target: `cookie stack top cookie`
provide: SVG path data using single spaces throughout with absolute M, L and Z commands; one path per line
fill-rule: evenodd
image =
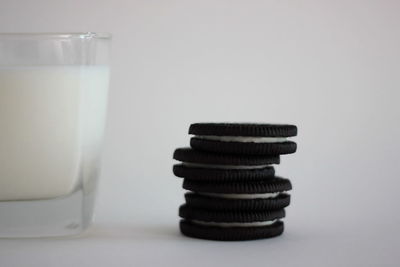
M 190 143 L 191 147 L 195 149 L 217 153 L 227 153 L 245 155 L 273 155 L 290 154 L 295 152 L 297 147 L 296 143 L 287 139 L 297 135 L 297 127 L 293 125 L 280 124 L 243 124 L 221 123 L 197 123 L 191 125 L 189 129 L 189 134 L 195 135 L 191 139 Z
M 181 206 L 179 213 L 183 219 L 180 224 L 181 232 L 185 235 L 199 238 L 217 240 L 244 240 L 264 238 L 280 235 L 283 231 L 283 224 L 281 220 L 285 215 L 284 208 L 290 204 L 290 195 L 286 193 L 292 188 L 289 180 L 275 176 L 275 171 L 272 164 L 280 164 L 280 155 L 294 153 L 297 147 L 295 143 L 287 138 L 297 135 L 297 127 L 293 125 L 275 124 L 221 123 L 197 123 L 190 126 L 189 133 L 193 135 L 190 141 L 191 148 L 179 148 L 175 150 L 173 158 L 182 162 L 173 166 L 173 171 L 176 176 L 184 178 L 183 188 L 192 192 L 185 194 L 186 204 Z

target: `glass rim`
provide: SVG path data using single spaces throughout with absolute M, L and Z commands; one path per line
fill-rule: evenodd
M 69 39 L 73 38 L 86 39 L 111 39 L 112 37 L 111 33 L 103 32 L 36 32 L 38 33 L 32 32 L 33 33 L 23 32 L 19 33 L 15 32 L 11 32 L 7 33 L 3 32 L 0 32 L 0 38 L 4 38 L 2 37 L 9 38 L 24 38 L 28 37 L 29 38 L 58 39 Z

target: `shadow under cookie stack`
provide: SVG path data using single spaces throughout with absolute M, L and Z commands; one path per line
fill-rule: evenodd
M 173 158 L 182 162 L 173 166 L 173 171 L 176 176 L 184 178 L 183 183 L 183 188 L 189 191 L 185 196 L 186 203 L 179 208 L 179 215 L 182 219 L 180 223 L 181 233 L 187 236 L 204 239 L 229 241 L 240 240 L 250 240 L 274 237 L 282 234 L 284 230 L 284 224 L 282 220 L 285 216 L 285 209 L 290 203 L 290 196 L 287 192 L 292 189 L 291 182 L 287 179 L 275 176 L 275 168 L 271 165 L 280 163 L 280 155 L 295 153 L 297 144 L 286 139 L 297 135 L 297 127 L 293 125 L 268 124 L 210 123 L 198 123 L 190 125 L 189 134 L 194 135 L 190 141 L 191 148 L 179 148 L 175 150 Z

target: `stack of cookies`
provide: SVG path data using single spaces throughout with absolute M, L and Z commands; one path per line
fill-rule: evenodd
M 275 176 L 275 168 L 271 165 L 280 163 L 280 155 L 294 153 L 296 149 L 296 143 L 286 139 L 297 135 L 297 127 L 293 125 L 267 124 L 206 123 L 197 123 L 190 126 L 189 134 L 195 135 L 190 140 L 190 148 L 179 148 L 175 150 L 173 158 L 182 162 L 173 166 L 173 171 L 176 176 L 184 178 L 183 183 L 183 188 L 190 191 L 185 194 L 186 203 L 179 208 L 179 215 L 182 219 L 180 223 L 180 229 L 183 234 L 191 237 L 214 240 L 248 240 L 266 238 L 277 236 L 283 233 L 284 227 L 282 219 L 285 215 L 285 208 L 290 204 L 290 196 L 287 192 L 293 187 L 288 179 Z

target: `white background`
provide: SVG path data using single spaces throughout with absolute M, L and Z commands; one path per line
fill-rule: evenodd
M 400 107 L 400 1 L 243 1 L 214 0 L 188 1 L 83 0 L 77 1 L 43 0 L 30 1 L 14 0 L 0 0 L 0 32 L 104 31 L 113 33 L 113 56 L 109 111 L 99 195 L 94 226 L 80 238 L 0 240 L 0 266 L 224 266 L 367 266 L 400 265 L 400 255 L 399 165 Z M 174 148 L 189 145 L 188 127 L 190 123 L 203 121 L 244 121 L 294 123 L 299 127 L 298 153 L 282 157 L 282 164 L 277 167 L 277 174 L 293 180 L 292 203 L 287 212 L 285 235 L 275 239 L 233 243 L 205 241 L 182 237 L 179 233 L 177 210 L 184 198 L 180 180 L 172 175 L 172 155 Z

